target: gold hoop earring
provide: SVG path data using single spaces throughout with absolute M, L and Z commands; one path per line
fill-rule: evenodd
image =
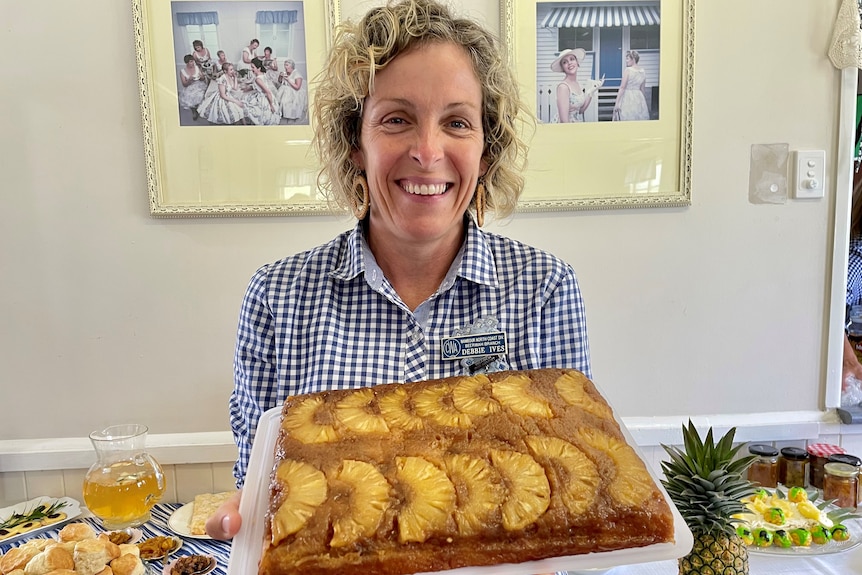
M 360 173 L 355 176 L 353 180 L 353 191 L 354 195 L 351 199 L 351 204 L 354 215 L 358 220 L 362 220 L 368 213 L 370 202 L 368 186 L 366 177 Z M 361 197 L 361 204 L 358 202 Z
M 482 227 L 484 223 L 484 214 L 486 202 L 485 197 L 485 187 L 483 177 L 478 180 L 475 196 L 475 201 L 476 219 L 478 227 Z

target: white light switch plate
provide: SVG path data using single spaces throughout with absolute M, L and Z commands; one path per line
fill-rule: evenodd
M 821 150 L 801 151 L 795 151 L 795 177 L 792 190 L 792 197 L 798 199 L 823 198 L 825 193 L 825 151 Z

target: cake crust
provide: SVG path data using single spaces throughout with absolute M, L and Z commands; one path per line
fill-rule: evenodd
M 576 370 L 540 369 L 378 386 L 354 390 L 338 390 L 291 397 L 285 400 L 271 481 L 260 575 L 357 575 L 361 574 L 402 575 L 466 567 L 512 563 L 674 542 L 673 517 L 667 502 L 636 452 L 629 446 L 606 401 L 584 375 Z

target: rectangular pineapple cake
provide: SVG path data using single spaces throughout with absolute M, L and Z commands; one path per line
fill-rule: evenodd
M 260 575 L 401 575 L 641 547 L 674 541 L 673 516 L 665 498 L 635 451 L 629 446 L 608 404 L 584 375 L 575 370 L 541 369 L 323 392 L 287 398 L 284 404 L 271 479 Z

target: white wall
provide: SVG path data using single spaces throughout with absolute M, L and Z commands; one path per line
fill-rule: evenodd
M 144 422 L 157 434 L 228 430 L 226 400 L 232 386 L 231 359 L 238 308 L 248 278 L 260 264 L 318 244 L 352 225 L 345 217 L 307 217 L 203 219 L 153 219 L 148 213 L 130 1 L 82 0 L 78 2 L 0 2 L 0 53 L 10 55 L 0 86 L 0 368 L 0 440 L 84 436 L 94 428 L 123 421 Z M 490 228 L 552 251 L 575 265 L 586 300 L 595 378 L 622 416 L 652 417 L 818 410 L 822 406 L 834 203 L 834 177 L 828 178 L 826 200 L 755 206 L 747 201 L 750 145 L 785 141 L 794 149 L 824 149 L 834 170 L 838 149 L 839 73 L 825 57 L 839 0 L 760 0 L 755 7 L 745 0 L 697 4 L 692 206 L 685 208 L 520 214 Z M 495 0 L 483 0 L 463 9 L 498 29 L 500 12 Z M 343 0 L 344 16 L 360 13 L 369 3 Z

